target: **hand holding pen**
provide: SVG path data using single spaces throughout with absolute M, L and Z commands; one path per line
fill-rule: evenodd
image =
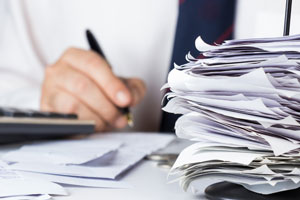
M 41 110 L 68 113 L 76 113 L 80 119 L 94 120 L 96 124 L 96 131 L 105 131 L 117 128 L 122 128 L 127 125 L 128 121 L 122 108 L 131 107 L 139 103 L 145 94 L 145 84 L 139 79 L 133 78 L 125 79 L 121 79 L 115 76 L 106 60 L 96 52 L 77 48 L 68 48 L 54 64 L 50 65 L 46 68 L 42 89 L 41 98 Z

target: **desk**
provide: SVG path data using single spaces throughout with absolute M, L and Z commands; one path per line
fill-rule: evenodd
M 168 170 L 156 167 L 155 162 L 151 161 L 143 161 L 134 168 L 127 173 L 123 179 L 134 185 L 134 189 L 112 189 L 94 188 L 90 188 L 68 187 L 67 189 L 70 194 L 71 195 L 63 197 L 59 197 L 53 198 L 56 200 L 122 200 L 192 200 L 207 199 L 202 195 L 198 196 L 194 196 L 183 191 L 177 182 L 171 184 L 167 184 L 166 175 L 167 177 Z

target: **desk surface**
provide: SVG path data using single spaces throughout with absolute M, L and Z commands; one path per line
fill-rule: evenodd
M 68 187 L 67 189 L 70 194 L 69 196 L 61 197 L 55 197 L 54 200 L 81 200 L 85 199 L 90 200 L 96 199 L 115 200 L 193 200 L 206 199 L 203 194 L 198 196 L 195 196 L 184 192 L 177 182 L 171 184 L 167 184 L 167 176 L 168 170 L 156 167 L 155 162 L 151 161 L 143 161 L 134 168 L 126 174 L 123 180 L 130 183 L 135 187 L 132 189 L 117 189 L 95 188 L 90 188 Z M 203 185 L 203 190 L 205 187 Z

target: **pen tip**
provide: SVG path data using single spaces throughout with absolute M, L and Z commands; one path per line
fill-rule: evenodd
M 127 122 L 129 126 L 129 127 L 133 127 L 134 126 L 133 117 L 131 113 L 129 113 L 125 116 L 127 117 Z

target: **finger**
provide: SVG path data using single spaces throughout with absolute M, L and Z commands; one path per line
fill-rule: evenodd
M 96 113 L 103 118 L 108 125 L 115 127 L 120 128 L 122 120 L 121 119 L 121 114 L 118 108 L 108 99 L 103 93 L 100 88 L 96 85 L 94 81 L 91 80 L 79 71 L 72 68 L 64 65 L 64 66 L 60 67 L 60 72 L 55 77 L 55 83 L 58 87 L 62 88 L 74 96 Z M 126 122 L 123 123 L 126 125 Z
M 142 80 L 135 78 L 132 78 L 128 79 L 124 79 L 128 88 L 130 91 L 132 95 L 132 102 L 129 104 L 132 106 L 137 105 L 144 97 L 146 93 L 146 86 Z
M 70 64 L 70 65 L 93 79 L 97 84 L 104 92 L 113 103 L 121 107 L 127 106 L 132 101 L 131 98 L 130 92 L 122 81 L 114 75 L 110 67 L 106 61 L 97 54 L 93 52 L 75 48 L 71 48 L 66 51 L 66 53 L 62 56 L 61 61 Z
M 95 126 L 96 130 L 100 131 L 104 131 L 107 127 L 105 121 L 83 104 L 77 99 L 73 96 L 59 89 L 52 89 L 52 91 L 47 93 L 49 94 L 48 95 L 42 106 L 42 109 L 47 109 L 47 111 L 57 112 L 68 113 L 73 113 L 77 114 L 79 119 L 84 120 L 91 120 L 95 121 Z

